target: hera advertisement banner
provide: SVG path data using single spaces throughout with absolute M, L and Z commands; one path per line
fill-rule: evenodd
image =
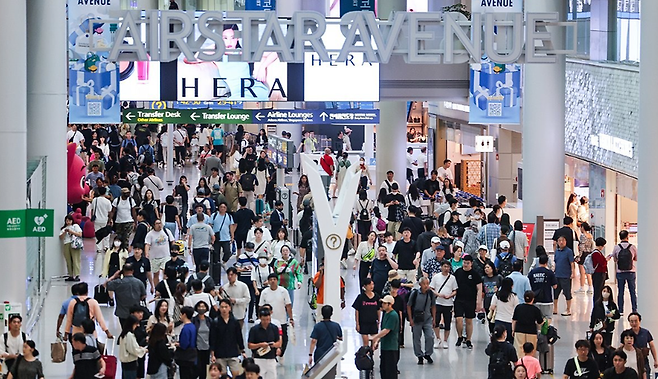
M 115 0 L 103 2 L 108 5 L 89 5 L 97 2 L 70 0 L 68 4 L 69 22 L 68 27 L 69 69 L 69 122 L 74 123 L 98 123 L 102 124 L 119 123 L 121 119 L 121 113 L 119 97 L 119 66 L 107 60 L 107 53 L 91 52 L 90 48 L 108 47 L 112 45 L 114 33 L 117 28 L 117 24 L 108 24 L 98 21 L 102 19 L 109 19 L 110 10 L 120 10 L 120 2 Z
M 484 62 L 480 64 L 472 64 L 470 70 L 470 87 L 469 102 L 470 106 L 469 119 L 469 124 L 520 124 L 521 76 L 521 64 L 497 64 L 490 62 Z

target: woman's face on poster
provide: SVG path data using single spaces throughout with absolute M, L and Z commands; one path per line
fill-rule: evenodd
M 223 31 L 223 40 L 227 49 L 235 49 L 237 46 L 238 42 L 238 38 L 235 37 L 235 31 L 232 29 L 227 29 Z

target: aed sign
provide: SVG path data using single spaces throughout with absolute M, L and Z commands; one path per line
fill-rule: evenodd
M 54 210 L 50 209 L 24 209 L 20 210 L 0 210 L 0 238 L 42 237 L 52 237 L 54 234 Z

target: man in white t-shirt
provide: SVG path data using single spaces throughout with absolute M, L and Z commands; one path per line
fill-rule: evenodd
M 437 339 L 434 347 L 448 349 L 448 340 L 450 333 L 450 329 L 454 299 L 456 295 L 458 286 L 455 277 L 450 273 L 451 265 L 448 260 L 441 261 L 441 274 L 434 275 L 430 283 L 430 287 L 437 296 L 436 301 L 436 315 L 434 329 Z M 440 325 L 443 325 L 444 333 L 444 338 L 442 343 L 440 333 Z M 442 317 L 443 315 L 443 323 L 440 322 Z
M 438 178 L 442 187 L 443 187 L 443 183 L 446 178 L 450 179 L 451 183 L 455 184 L 454 181 L 454 177 L 452 172 L 450 169 L 451 164 L 451 160 L 447 159 L 443 161 L 443 166 L 441 167 L 437 170 L 438 176 Z
M 272 306 L 272 317 L 280 321 L 281 322 L 282 340 L 283 338 L 280 357 L 284 355 L 288 342 L 288 324 L 294 327 L 294 323 L 292 311 L 292 303 L 288 292 L 285 288 L 278 286 L 278 275 L 273 273 L 268 276 L 268 281 L 269 287 L 264 289 L 261 293 L 259 303 L 259 307 L 268 304 Z
M 414 177 L 414 172 L 418 165 L 412 146 L 407 149 L 406 162 L 406 168 L 407 180 L 409 183 L 413 183 Z
M 427 175 L 427 148 L 425 147 L 420 148 L 420 152 L 417 156 L 417 169 L 418 177 L 421 178 L 425 178 Z
M 17 314 L 9 316 L 9 332 L 4 333 L 0 338 L 2 339 L 0 342 L 0 358 L 5 360 L 2 366 L 2 373 L 7 374 L 7 373 L 18 357 L 23 351 L 23 345 L 26 340 L 26 335 L 21 331 L 22 323 L 22 317 Z
M 384 233 L 384 240 L 385 242 L 381 245 L 385 247 L 386 247 L 389 258 L 393 258 L 393 254 L 392 253 L 395 246 L 396 242 L 392 233 L 388 231 Z
M 380 186 L 380 189 L 384 187 L 387 191 L 387 194 L 390 194 L 392 191 L 392 184 L 397 183 L 399 188 L 400 188 L 399 183 L 395 180 L 394 179 L 394 172 L 390 170 L 386 173 L 387 178 L 384 180 Z
M 154 287 L 160 282 L 160 271 L 164 270 L 166 262 L 170 259 L 170 248 L 171 242 L 176 241 L 170 230 L 163 227 L 161 222 L 156 222 L 153 229 L 146 234 L 145 241 L 145 256 L 151 261 L 151 270 L 153 277 Z
M 122 248 L 127 248 L 128 244 L 128 240 L 133 231 L 137 214 L 136 207 L 138 206 L 130 195 L 130 189 L 126 188 L 122 188 L 121 192 L 121 196 L 115 199 L 112 204 L 112 211 L 109 217 L 110 219 L 114 219 L 115 229 L 118 238 L 122 243 Z
M 71 124 L 71 128 L 67 133 L 67 140 L 70 144 L 72 142 L 77 144 L 78 148 L 82 147 L 84 143 L 84 136 L 81 132 L 77 130 L 77 125 L 75 124 Z
M 215 308 L 216 311 L 219 311 L 219 307 L 217 302 L 212 295 L 203 291 L 204 285 L 202 281 L 197 279 L 192 281 L 191 283 L 193 294 L 184 298 L 184 306 L 188 306 L 194 308 L 198 302 L 203 301 L 207 303 L 210 307 Z
M 186 150 L 185 144 L 188 140 L 188 136 L 186 131 L 182 124 L 179 124 L 177 128 L 173 133 L 173 144 L 175 151 L 175 160 L 178 165 L 181 166 L 185 164 Z
M 92 212 L 92 219 L 94 219 L 94 228 L 95 232 L 104 227 L 108 224 L 110 212 L 112 211 L 112 203 L 105 196 L 108 188 L 102 187 L 97 189 L 99 195 L 94 198 L 90 204 Z M 111 233 L 108 233 L 108 235 L 96 243 L 96 252 L 105 252 L 110 246 L 109 242 Z

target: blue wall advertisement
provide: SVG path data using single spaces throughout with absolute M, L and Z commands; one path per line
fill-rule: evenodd
M 376 12 L 375 0 L 340 0 L 340 15 L 341 17 L 345 14 L 352 11 L 369 11 Z
M 264 11 L 274 11 L 276 8 L 276 0 L 246 0 L 245 5 L 245 10 Z
M 522 66 L 518 64 L 497 64 L 490 62 L 484 62 L 480 64 L 472 64 L 470 70 L 470 79 L 469 102 L 470 106 L 469 123 L 474 124 L 520 124 L 520 111 Z
M 107 53 L 94 53 L 89 51 L 90 45 L 97 47 L 109 47 L 112 43 L 112 39 L 118 25 L 100 22 L 99 19 L 109 19 L 110 9 L 119 11 L 119 1 L 114 1 L 109 5 L 85 5 L 81 2 L 75 0 L 68 3 L 69 22 L 68 26 L 69 70 L 69 123 L 119 123 L 121 119 L 121 113 L 119 97 L 119 65 L 107 60 Z

